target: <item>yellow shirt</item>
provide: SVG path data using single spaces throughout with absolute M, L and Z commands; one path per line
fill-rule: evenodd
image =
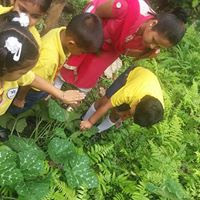
M 36 67 L 34 67 L 33 72 L 46 80 L 50 83 L 54 83 L 53 82 L 57 73 L 60 68 L 64 63 L 68 55 L 66 55 L 63 49 L 60 37 L 60 33 L 61 31 L 67 29 L 64 27 L 60 27 L 62 28 L 57 28 L 50 31 L 44 36 L 42 38 L 42 47 L 41 49 L 39 61 Z
M 30 71 L 24 75 L 19 79 L 16 81 L 5 81 L 3 84 L 3 88 L 0 88 L 0 94 L 1 98 L 0 107 L 0 115 L 2 115 L 6 112 L 13 100 L 17 93 L 19 85 L 20 86 L 30 85 L 33 81 L 35 78 L 35 76 L 33 72 Z
M 36 26 L 33 26 L 29 28 L 29 30 L 32 34 L 38 44 L 40 50 L 41 46 L 41 38 L 39 33 L 35 27 Z M 3 7 L 1 4 L 0 7 L 0 15 L 3 14 L 4 14 L 12 10 L 14 8 L 12 7 Z
M 149 70 L 145 68 L 141 67 L 136 67 L 129 73 L 126 84 L 115 93 L 111 98 L 111 102 L 114 107 L 118 106 L 124 103 L 126 103 L 130 105 L 131 108 L 134 105 L 139 101 L 146 95 L 148 95 L 152 96 L 156 98 L 160 101 L 164 109 L 164 104 L 162 90 L 160 86 L 159 82 L 155 74 L 154 74 Z

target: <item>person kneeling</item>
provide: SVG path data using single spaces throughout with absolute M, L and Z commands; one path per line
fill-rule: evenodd
M 159 82 L 155 74 L 149 70 L 143 67 L 136 67 L 132 66 L 119 76 L 114 82 L 107 90 L 105 96 L 100 99 L 91 105 L 89 109 L 83 117 L 83 121 L 81 121 L 80 128 L 82 130 L 90 129 L 94 124 L 110 110 L 111 110 L 111 114 L 106 117 L 97 127 L 99 133 L 106 130 L 110 128 L 114 125 L 118 124 L 128 118 L 133 117 L 133 122 L 143 127 L 149 127 L 157 123 L 163 119 L 164 111 L 164 106 L 162 90 Z

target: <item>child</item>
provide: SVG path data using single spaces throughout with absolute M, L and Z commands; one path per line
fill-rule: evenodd
M 39 61 L 37 66 L 33 69 L 34 73 L 38 75 L 46 80 L 52 84 L 58 71 L 60 67 L 64 62 L 69 54 L 78 55 L 84 52 L 97 53 L 102 45 L 103 39 L 103 35 L 101 23 L 99 18 L 93 14 L 87 13 L 75 16 L 70 22 L 67 27 L 63 27 L 52 30 L 48 33 L 42 38 L 42 48 Z M 41 99 L 45 97 L 45 94 L 40 91 L 36 91 L 34 88 L 30 90 L 27 96 L 26 96 L 28 88 L 21 88 L 19 93 L 16 98 L 14 102 L 15 106 L 13 106 L 8 110 L 14 115 L 18 114 L 27 110 L 30 108 Z M 20 107 L 25 107 L 21 110 Z
M 133 56 L 134 58 L 138 59 L 155 56 L 159 53 L 159 48 L 169 48 L 177 44 L 182 38 L 185 32 L 185 28 L 184 24 L 186 21 L 185 13 L 181 10 L 177 10 L 172 13 L 167 13 L 155 14 L 150 7 L 146 4 L 144 0 L 92 0 L 86 8 L 85 11 L 97 14 L 102 19 L 104 34 L 104 43 L 99 55 L 89 54 L 85 54 L 81 56 L 70 56 L 60 71 L 61 76 L 64 81 L 73 85 L 79 88 L 84 88 L 85 90 L 89 90 L 94 87 L 97 81 L 104 71 L 109 66 L 121 55 Z M 76 79 L 74 76 L 74 70 L 77 71 Z
M 39 0 L 41 1 L 35 0 L 14 0 L 13 2 L 13 6 L 9 7 L 4 7 L 0 5 L 0 15 L 5 14 L 5 15 L 8 14 L 13 13 L 11 12 L 16 11 L 19 13 L 25 13 L 29 18 L 30 23 L 29 26 L 30 27 L 29 29 L 31 33 L 32 33 L 40 48 L 41 43 L 41 39 L 39 34 L 36 28 L 35 27 L 36 23 L 45 15 L 51 4 L 52 0 Z
M 124 73 L 122 73 L 106 91 L 106 95 L 96 102 L 92 104 L 86 114 L 84 115 L 83 120 L 80 125 L 81 130 L 89 129 L 103 116 L 111 109 L 112 110 L 111 115 L 108 115 L 98 127 L 98 132 L 104 131 L 108 129 L 114 125 L 128 118 L 133 117 L 133 122 L 143 127 L 149 127 L 163 119 L 164 107 L 162 91 L 158 80 L 156 76 L 149 70 L 145 68 L 141 67 L 132 67 L 127 69 Z
M 30 85 L 44 91 L 48 92 L 57 98 L 61 100 L 66 103 L 73 103 L 81 100 L 85 97 L 77 91 L 69 91 L 63 92 L 55 88 L 50 84 L 46 81 L 33 73 L 30 70 L 36 63 L 38 59 L 38 46 L 33 37 L 31 33 L 24 28 L 15 23 L 10 22 L 5 24 L 1 25 L 0 30 L 0 115 L 4 114 L 12 102 L 18 90 L 18 86 Z

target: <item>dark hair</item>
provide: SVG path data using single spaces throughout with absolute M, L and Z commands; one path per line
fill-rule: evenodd
M 35 65 L 38 59 L 39 54 L 38 50 L 38 46 L 34 38 L 30 32 L 26 29 L 22 27 L 17 23 L 8 22 L 10 23 L 5 23 L 2 25 L 0 25 L 0 77 L 6 74 L 6 73 L 29 67 Z M 5 43 L 6 41 L 9 37 L 15 37 L 22 45 L 21 54 L 19 60 L 17 61 L 14 60 L 14 55 L 5 47 Z
M 157 18 L 158 22 L 152 29 L 158 32 L 168 40 L 172 45 L 176 45 L 179 41 L 180 42 L 184 35 L 186 31 L 185 25 L 184 25 L 187 21 L 187 15 L 185 11 L 181 8 L 176 8 L 173 12 L 169 13 L 162 13 L 155 16 Z
M 151 126 L 156 123 L 157 123 L 161 120 L 162 120 L 164 112 L 163 107 L 160 101 L 156 98 L 149 95 L 145 95 L 137 105 L 133 116 L 134 120 L 134 124 L 135 123 L 143 127 L 147 127 Z
M 6 13 L 0 15 L 0 24 L 2 25 L 9 22 L 12 22 L 12 20 L 13 18 L 18 17 L 19 17 L 19 15 L 17 11 L 10 11 Z M 19 26 L 19 22 L 13 22 L 14 23 L 18 24 Z
M 79 47 L 84 49 L 88 52 L 94 53 L 98 52 L 101 47 L 103 43 L 103 30 L 100 18 L 97 16 L 93 14 L 89 13 L 83 13 L 72 18 L 67 27 L 66 32 L 70 34 L 72 36 Z
M 52 0 L 27 0 L 33 3 L 34 4 L 35 4 L 39 5 L 40 9 L 42 12 L 46 12 L 50 7 L 52 2 Z

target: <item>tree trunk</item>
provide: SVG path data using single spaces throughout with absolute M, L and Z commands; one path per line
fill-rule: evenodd
M 0 0 L 0 4 L 4 6 L 10 6 L 13 2 L 13 0 Z
M 65 0 L 54 0 L 52 3 L 52 4 L 48 12 L 47 19 L 46 17 L 45 24 L 46 24 L 45 28 L 42 33 L 43 34 L 47 33 L 47 32 L 53 28 L 55 28 L 57 26 L 58 22 L 63 10 L 66 5 L 66 4 Z

